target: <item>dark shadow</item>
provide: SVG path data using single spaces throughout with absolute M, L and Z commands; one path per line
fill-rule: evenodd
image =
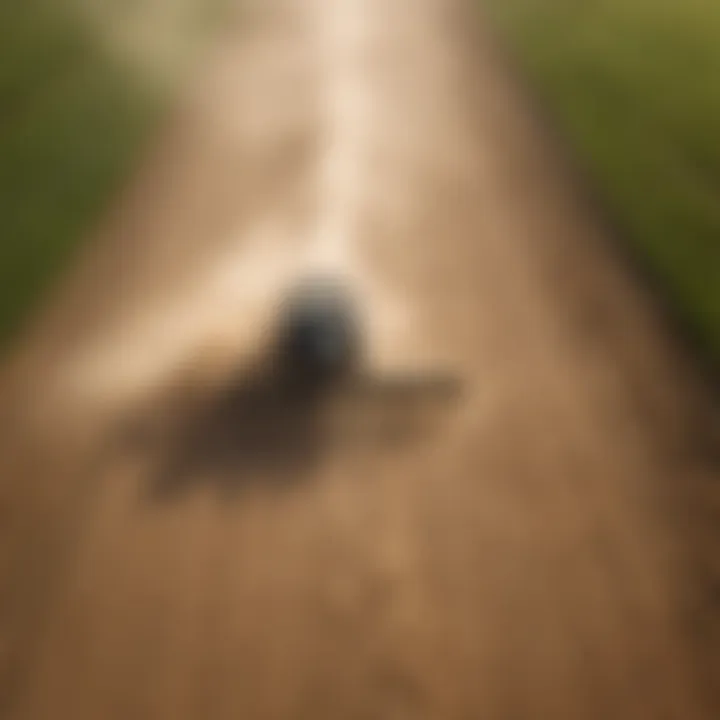
M 323 396 L 293 391 L 269 373 L 258 372 L 236 378 L 170 419 L 156 450 L 158 459 L 150 487 L 151 497 L 156 500 L 172 498 L 196 483 L 212 483 L 223 493 L 233 493 L 250 482 L 256 483 L 288 485 L 298 482 L 309 473 L 321 455 L 325 444 L 320 419 Z
M 212 485 L 226 498 L 231 499 L 250 484 L 279 489 L 291 489 L 307 478 L 332 448 L 347 452 L 392 452 L 408 446 L 431 433 L 439 406 L 458 397 L 461 385 L 452 378 L 402 375 L 387 377 L 353 375 L 329 387 L 304 387 L 291 384 L 270 371 L 262 370 L 236 376 L 217 389 L 177 388 L 175 392 L 196 399 L 178 402 L 174 396 L 136 423 L 125 437 L 124 448 L 149 458 L 150 479 L 147 489 L 150 501 L 170 501 L 200 485 Z

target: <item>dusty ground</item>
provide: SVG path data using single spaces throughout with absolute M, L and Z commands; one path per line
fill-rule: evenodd
M 162 139 L 100 230 L 88 253 L 4 369 L 0 415 L 3 524 L 0 669 L 4 716 L 21 719 L 172 718 L 538 718 L 712 718 L 717 641 L 711 582 L 715 576 L 713 482 L 720 479 L 712 406 L 648 301 L 607 252 L 605 240 L 526 111 L 486 39 L 457 0 L 274 0 L 258 4 L 229 30 Z M 123 433 L 137 417 L 160 426 L 192 420 L 196 401 L 222 392 L 228 371 L 253 353 L 279 297 L 295 276 L 316 267 L 344 273 L 363 298 L 370 323 L 370 369 L 431 365 L 450 369 L 462 383 L 463 395 L 407 444 L 393 447 L 327 423 L 321 407 L 295 417 L 265 416 L 231 426 L 218 414 L 212 435 L 239 432 L 183 469 L 181 447 Z M 248 429 L 249 445 L 275 442 L 271 458 L 234 452 Z M 171 494 L 151 492 L 167 466 L 184 477 Z

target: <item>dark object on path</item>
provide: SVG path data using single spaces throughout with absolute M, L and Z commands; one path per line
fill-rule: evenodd
M 155 412 L 148 421 L 155 429 L 152 456 L 158 458 L 151 489 L 155 499 L 173 497 L 193 483 L 216 482 L 232 495 L 249 481 L 275 488 L 298 484 L 332 448 L 350 452 L 393 449 L 431 433 L 441 404 L 457 398 L 461 387 L 457 377 L 439 372 L 377 374 L 367 364 L 365 335 L 359 308 L 349 286 L 334 278 L 310 277 L 291 287 L 279 307 L 267 346 L 257 362 L 213 389 L 182 387 L 197 400 L 189 403 L 171 403 L 167 412 Z
M 279 326 L 273 351 L 278 379 L 293 393 L 312 394 L 329 390 L 355 373 L 359 369 L 364 341 L 358 310 L 348 289 L 336 280 L 323 278 L 311 278 L 300 283 L 288 296 L 281 308 Z

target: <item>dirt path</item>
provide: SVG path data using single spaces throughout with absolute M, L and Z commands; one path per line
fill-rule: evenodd
M 74 275 L 5 371 L 1 412 L 4 536 L 0 606 L 4 715 L 19 719 L 348 718 L 556 718 L 711 718 L 706 648 L 717 648 L 698 604 L 703 598 L 693 540 L 704 527 L 688 489 L 709 488 L 719 474 L 695 430 L 709 428 L 700 391 L 649 305 L 605 250 L 606 244 L 484 41 L 459 0 L 274 0 L 260 3 L 231 30 L 158 147 L 114 211 Z M 288 281 L 316 267 L 344 273 L 363 296 L 371 324 L 371 366 L 442 365 L 462 379 L 464 396 L 407 446 L 388 448 L 346 436 L 314 416 L 291 421 L 291 436 L 303 438 L 298 452 L 277 447 L 282 466 L 252 465 L 244 455 L 209 453 L 171 496 L 148 493 L 173 447 L 114 445 L 127 418 L 176 407 L 175 420 L 190 412 L 186 399 L 208 396 L 257 341 Z

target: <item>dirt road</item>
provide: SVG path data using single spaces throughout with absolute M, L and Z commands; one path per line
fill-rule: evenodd
M 531 119 L 476 20 L 460 0 L 267 0 L 243 11 L 194 82 L 162 139 L 98 232 L 99 236 L 5 369 L 0 415 L 3 533 L 0 607 L 3 716 L 20 719 L 357 718 L 607 719 L 711 718 L 717 624 L 709 592 L 714 549 L 711 482 L 720 478 L 706 399 L 648 300 L 614 259 L 597 224 Z M 254 353 L 281 294 L 294 277 L 317 268 L 345 274 L 362 298 L 370 323 L 370 367 L 447 367 L 462 382 L 462 396 L 401 446 L 378 445 L 369 434 L 340 430 L 319 413 L 246 422 L 260 435 L 284 422 L 271 462 L 233 451 L 246 428 L 215 424 L 210 440 L 228 437 L 182 468 L 182 449 L 152 433 L 192 419 L 199 400 L 222 395 L 230 371 Z M 169 466 L 184 479 L 169 493 L 152 493 L 158 474 Z M 125 434 L 137 419 L 147 421 L 148 435 Z

